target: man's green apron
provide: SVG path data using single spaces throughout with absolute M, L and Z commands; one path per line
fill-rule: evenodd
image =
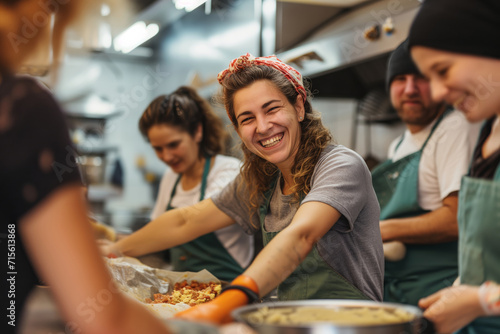
M 294 300 L 317 299 L 370 299 L 357 288 L 338 273 L 327 263 L 323 259 L 315 246 L 307 256 L 289 277 L 278 286 L 277 291 L 278 299 L 282 301 Z M 276 178 L 272 183 L 270 188 L 264 195 L 264 200 L 259 209 L 260 222 L 263 238 L 263 245 L 265 246 L 280 232 L 267 232 L 265 229 L 265 218 L 269 210 L 270 203 L 273 192 L 278 183 Z M 328 233 L 335 233 L 332 228 Z
M 384 301 L 416 305 L 419 299 L 427 296 L 441 289 L 451 285 L 458 275 L 458 255 L 457 242 L 434 244 L 406 244 L 407 251 L 404 259 L 395 262 L 385 261 L 384 294 Z M 449 112 L 445 112 L 436 122 L 420 150 L 395 162 L 389 159 L 373 170 L 372 175 L 372 181 L 381 209 L 380 220 L 417 216 L 428 212 L 420 207 L 418 201 L 418 175 L 419 165 L 423 150 L 440 122 Z M 397 150 L 402 141 L 402 138 L 395 149 Z
M 218 278 L 222 280 L 231 281 L 236 277 L 243 273 L 243 269 L 228 252 L 216 236 L 214 232 L 212 232 L 197 238 L 187 243 L 174 247 L 170 249 L 170 257 L 174 270 L 179 271 L 192 271 L 196 272 L 201 270 L 206 269 Z M 208 174 L 210 169 L 210 158 L 206 157 L 200 192 L 200 201 L 204 199 Z M 179 175 L 172 190 L 169 202 L 167 206 L 167 211 L 173 209 L 171 202 L 175 195 L 177 186 L 180 181 L 182 175 Z
M 500 228 L 500 166 L 498 166 L 493 181 L 463 176 L 459 196 L 458 222 L 459 226 L 459 271 L 461 284 L 473 285 L 478 286 L 488 280 L 500 283 L 500 243 L 498 239 Z M 495 334 L 500 333 L 500 316 L 478 318 L 469 325 L 457 332 L 461 334 Z

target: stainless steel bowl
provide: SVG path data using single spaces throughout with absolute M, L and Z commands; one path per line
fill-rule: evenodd
M 384 303 L 372 301 L 344 300 L 307 300 L 305 301 L 275 302 L 268 302 L 246 306 L 237 309 L 232 312 L 232 317 L 237 321 L 245 323 L 251 327 L 259 334 L 363 334 L 414 334 L 424 332 L 426 324 L 423 320 L 421 310 L 417 307 L 406 305 L 390 303 Z M 328 309 L 343 308 L 354 308 L 365 307 L 378 309 L 383 308 L 390 312 L 396 311 L 396 309 L 405 311 L 414 316 L 413 319 L 405 322 L 388 324 L 352 325 L 344 325 L 327 322 L 317 323 L 312 323 L 305 325 L 287 324 L 278 324 L 258 323 L 248 318 L 249 314 L 261 310 L 266 307 L 270 309 L 291 308 L 299 309 L 305 307 L 324 308 Z

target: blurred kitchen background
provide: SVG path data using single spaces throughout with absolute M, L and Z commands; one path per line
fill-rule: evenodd
M 192 85 L 204 97 L 210 100 L 218 90 L 217 75 L 232 59 L 248 52 L 256 56 L 275 54 L 282 60 L 298 68 L 311 83 L 314 96 L 312 104 L 322 115 L 323 121 L 331 130 L 337 142 L 355 150 L 364 157 L 370 167 L 385 159 L 388 144 L 405 129 L 390 106 L 384 84 L 387 56 L 406 37 L 410 23 L 421 2 L 416 0 L 134 0 L 134 12 L 119 26 L 112 24 L 113 8 L 103 0 L 92 21 L 83 31 L 69 33 L 64 60 L 59 70 L 57 84 L 52 85 L 45 68 L 50 59 L 32 61 L 26 65 L 25 72 L 36 75 L 49 86 L 66 110 L 73 140 L 80 156 L 79 161 L 88 185 L 88 194 L 94 218 L 124 232 L 136 229 L 148 222 L 156 194 L 158 183 L 165 168 L 138 130 L 139 117 L 152 99 L 161 94 L 169 93 L 181 85 Z M 217 111 L 226 120 L 224 109 L 215 105 Z M 238 144 L 238 137 L 233 133 L 233 146 Z M 227 154 L 239 156 L 237 151 L 231 150 Z

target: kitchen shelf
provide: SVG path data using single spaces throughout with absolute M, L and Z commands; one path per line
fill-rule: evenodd
M 114 152 L 118 151 L 118 147 L 116 146 L 107 146 L 89 147 L 81 146 L 77 145 L 76 147 L 78 152 L 83 155 L 102 155 L 106 154 L 110 152 Z
M 106 120 L 115 117 L 122 115 L 122 111 L 116 111 L 109 113 L 99 113 L 77 112 L 71 112 L 67 111 L 66 114 L 69 117 L 74 119 L 91 120 Z
M 92 202 L 103 202 L 109 199 L 118 197 L 122 195 L 122 188 L 120 188 L 110 184 L 90 184 L 88 187 L 88 200 Z

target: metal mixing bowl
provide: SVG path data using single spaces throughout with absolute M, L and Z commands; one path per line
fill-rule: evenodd
M 239 308 L 232 312 L 232 317 L 237 321 L 245 323 L 251 327 L 259 334 L 363 334 L 411 334 L 422 333 L 427 325 L 423 320 L 421 310 L 417 307 L 406 305 L 390 303 L 384 303 L 372 301 L 346 300 L 306 300 L 304 301 L 276 302 L 268 302 L 250 305 Z M 249 314 L 260 311 L 266 307 L 270 309 L 291 308 L 298 310 L 305 307 L 323 308 L 327 309 L 346 308 L 354 308 L 365 307 L 377 309 L 383 308 L 389 312 L 393 312 L 397 309 L 407 312 L 414 317 L 412 320 L 399 323 L 361 325 L 351 324 L 347 325 L 336 324 L 332 322 L 312 323 L 305 325 L 289 324 L 273 324 L 252 322 L 249 318 Z

